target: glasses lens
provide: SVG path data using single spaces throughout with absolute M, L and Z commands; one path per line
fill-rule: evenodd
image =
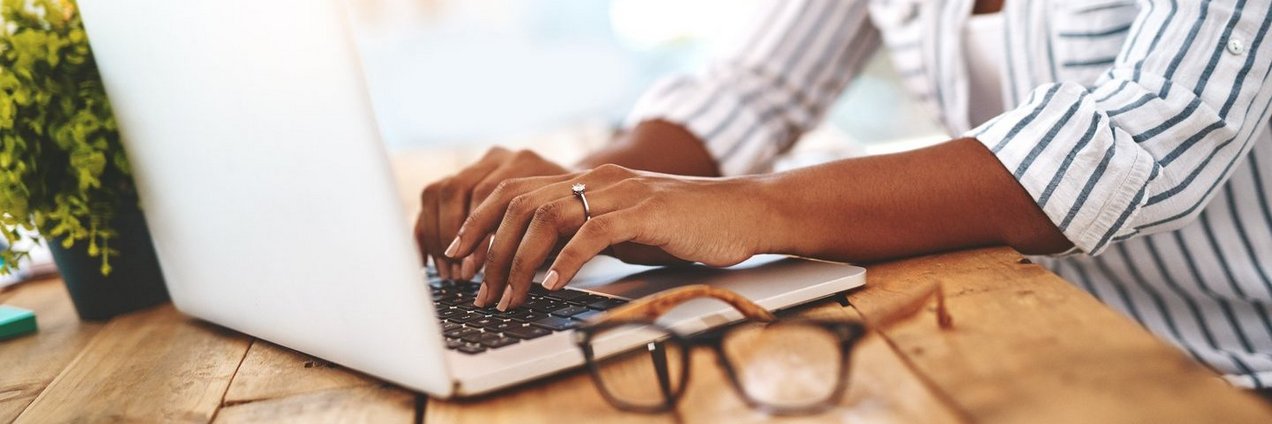
M 619 402 L 642 408 L 655 408 L 665 405 L 682 387 L 684 348 L 664 330 L 650 326 L 632 324 L 610 328 L 597 333 L 592 338 L 592 348 L 596 355 L 596 372 L 603 389 Z
M 772 324 L 752 323 L 731 329 L 724 337 L 723 346 L 726 357 L 733 367 L 743 391 L 755 401 L 774 407 L 789 410 L 817 406 L 831 398 L 843 375 L 840 338 L 831 331 L 810 323 L 776 323 Z

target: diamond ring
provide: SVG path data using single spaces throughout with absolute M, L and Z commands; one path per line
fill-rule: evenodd
M 590 209 L 585 193 L 586 189 L 586 185 L 582 183 L 575 183 L 571 188 L 572 194 L 581 200 L 585 217 L 585 222 L 590 220 Z

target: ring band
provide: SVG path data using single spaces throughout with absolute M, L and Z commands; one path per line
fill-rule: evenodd
M 591 218 L 589 205 L 585 195 L 586 185 L 581 183 L 575 183 L 571 189 L 573 195 L 580 199 L 583 207 L 585 218 L 585 222 L 590 221 Z

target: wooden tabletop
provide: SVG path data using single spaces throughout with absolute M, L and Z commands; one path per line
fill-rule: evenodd
M 1011 250 L 996 248 L 932 256 L 869 266 L 868 286 L 849 295 L 850 308 L 828 301 L 797 312 L 822 315 L 880 314 L 913 295 L 915 289 L 939 281 L 945 286 L 955 328 L 943 332 L 933 322 L 933 307 L 864 341 L 854 354 L 849 391 L 838 407 L 822 415 L 793 419 L 797 421 L 860 422 L 1272 422 L 1272 409 L 1261 400 L 1227 385 L 1212 373 L 1089 296 Z M 434 400 L 281 347 L 183 316 L 168 304 L 123 316 L 102 324 L 78 321 L 59 279 L 26 283 L 0 293 L 0 302 L 36 310 L 40 328 L 37 334 L 0 343 L 0 422 L 89 422 L 112 421 L 163 422 L 411 422 L 534 423 L 642 421 L 718 422 L 759 421 L 769 418 L 746 408 L 725 383 L 708 351 L 694 352 L 694 375 L 679 413 L 650 416 L 617 412 L 601 400 L 584 373 L 577 370 L 477 399 Z

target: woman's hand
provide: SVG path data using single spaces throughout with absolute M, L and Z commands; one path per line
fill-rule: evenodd
M 499 147 L 491 149 L 476 163 L 454 175 L 428 185 L 421 194 L 422 208 L 417 219 L 414 232 L 417 243 L 426 262 L 430 257 L 443 278 L 455 278 L 470 279 L 475 275 L 476 269 L 485 259 L 486 249 L 470 249 L 473 255 L 449 257 L 443 254 L 448 242 L 452 240 L 471 210 L 488 197 L 499 183 L 508 179 L 533 176 L 564 174 L 568 172 L 565 168 L 542 158 L 529 150 L 515 152 Z M 485 246 L 487 242 L 482 240 L 481 246 Z
M 568 241 L 557 256 L 543 282 L 546 289 L 557 290 L 569 282 L 584 263 L 612 246 L 621 247 L 633 244 L 657 249 L 676 259 L 716 266 L 731 266 L 765 250 L 770 238 L 784 228 L 770 211 L 770 198 L 762 178 L 695 178 L 635 171 L 615 165 L 603 165 L 593 170 L 571 174 L 506 180 L 474 210 L 459 230 L 458 236 L 446 253 L 451 258 L 463 257 L 483 248 L 483 241 L 493 233 L 483 281 L 475 302 L 479 306 L 489 306 L 496 300 L 501 311 L 523 304 L 535 273 L 562 239 Z M 572 194 L 571 187 L 578 183 L 585 184 L 592 219 L 586 221 L 581 201 Z M 625 249 L 642 262 L 648 261 L 649 251 Z M 615 248 L 617 257 L 625 260 L 623 252 Z

